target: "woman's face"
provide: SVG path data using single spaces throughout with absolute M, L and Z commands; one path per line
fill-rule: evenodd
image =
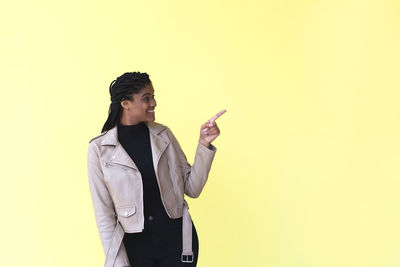
M 145 121 L 151 122 L 155 120 L 155 114 L 154 109 L 157 104 L 154 98 L 154 90 L 151 84 L 149 84 L 136 94 L 132 95 L 133 100 L 124 100 L 120 102 L 123 108 L 123 113 L 121 119 L 121 123 L 125 125 L 130 125 L 139 123 Z

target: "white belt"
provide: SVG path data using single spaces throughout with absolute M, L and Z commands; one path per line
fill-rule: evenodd
M 189 263 L 193 262 L 192 240 L 192 222 L 191 217 L 188 211 L 188 206 L 185 200 L 183 206 L 182 236 L 183 248 L 181 259 L 182 262 Z
M 106 255 L 105 266 L 106 267 L 114 267 L 114 263 L 121 244 L 122 242 L 125 231 L 123 229 L 119 221 L 117 219 L 116 226 L 112 235 L 112 238 L 110 246 L 108 251 Z
M 185 263 L 189 263 L 193 262 L 192 239 L 192 222 L 191 217 L 188 211 L 188 206 L 185 200 L 183 205 L 182 228 L 182 250 L 181 261 Z M 116 258 L 124 236 L 125 232 L 120 223 L 118 219 L 113 233 L 109 251 L 108 251 L 106 256 L 105 267 L 114 267 L 114 263 Z

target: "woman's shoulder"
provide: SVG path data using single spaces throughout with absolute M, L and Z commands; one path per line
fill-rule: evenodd
M 157 134 L 158 134 L 164 131 L 165 130 L 169 130 L 168 126 L 167 126 L 164 124 L 158 122 L 152 121 L 154 122 L 147 122 L 146 124 L 148 125 L 149 129 L 150 129 Z
M 108 130 L 106 131 L 105 131 L 100 134 L 96 136 L 91 139 L 90 138 L 89 144 L 93 141 L 97 139 L 106 134 Z
M 155 127 L 168 127 L 164 124 L 159 122 L 154 121 L 152 122 L 147 122 L 148 125 L 151 125 Z

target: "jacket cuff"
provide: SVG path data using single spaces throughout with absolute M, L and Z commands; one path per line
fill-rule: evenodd
M 215 153 L 217 149 L 214 145 L 210 144 L 210 146 L 208 148 L 205 146 L 200 142 L 198 142 L 198 145 L 202 150 L 210 152 L 211 151 Z
M 210 170 L 213 159 L 214 159 L 217 148 L 213 145 L 211 143 L 209 148 L 208 148 L 199 142 L 198 143 L 194 164 L 203 166 L 203 168 L 205 167 L 207 171 L 206 170 L 207 175 L 209 171 Z

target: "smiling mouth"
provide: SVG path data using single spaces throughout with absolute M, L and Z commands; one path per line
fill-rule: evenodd
M 146 112 L 153 113 L 154 113 L 154 109 L 153 110 L 149 110 Z

